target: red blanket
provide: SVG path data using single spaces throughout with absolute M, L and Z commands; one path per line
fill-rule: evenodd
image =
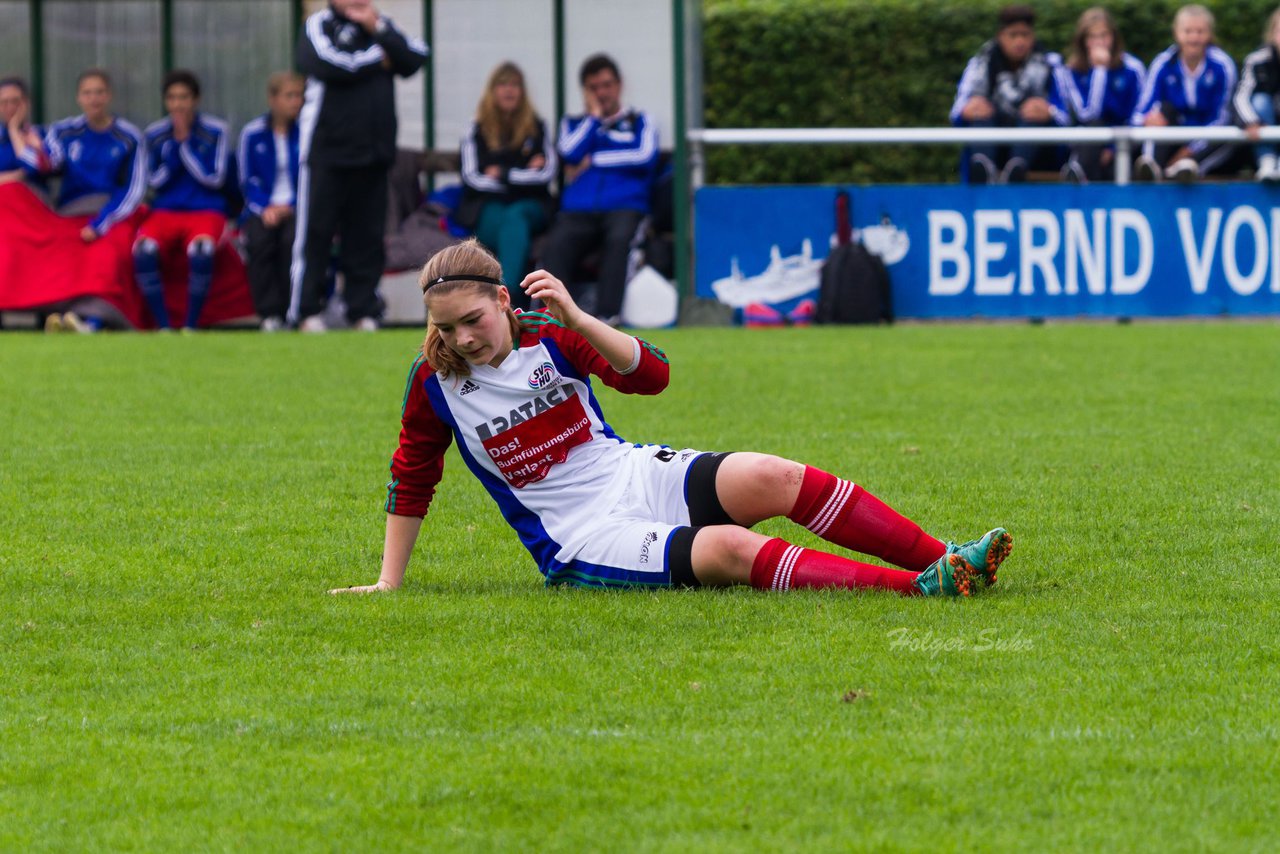
M 48 209 L 34 193 L 20 183 L 0 184 L 0 310 L 28 310 L 79 297 L 98 296 L 115 305 L 136 328 L 154 326 L 133 277 L 132 247 L 137 227 L 146 214 L 142 208 L 98 240 L 86 245 L 78 235 L 90 217 L 60 217 Z M 202 327 L 254 315 L 254 310 L 243 262 L 233 247 L 225 242 L 218 247 L 210 293 L 201 317 Z M 173 247 L 161 260 L 166 288 L 165 299 L 171 318 L 185 317 L 187 297 L 187 261 L 182 247 Z

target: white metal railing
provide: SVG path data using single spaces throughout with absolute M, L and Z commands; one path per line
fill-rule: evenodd
M 1245 143 L 1252 143 L 1240 128 L 1216 126 L 1212 127 L 958 128 L 954 127 L 906 128 L 877 128 L 691 129 L 687 136 L 690 143 L 691 175 L 695 189 L 703 184 L 703 152 L 706 145 L 746 144 L 850 144 L 867 145 L 890 144 L 970 144 L 975 143 L 1116 144 L 1116 185 L 1130 184 L 1133 146 L 1144 142 L 1177 143 L 1198 140 Z M 1280 126 L 1260 128 L 1260 141 L 1280 142 Z

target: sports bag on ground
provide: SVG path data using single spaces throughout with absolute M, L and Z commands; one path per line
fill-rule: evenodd
M 850 242 L 834 248 L 822 266 L 819 297 L 815 320 L 818 324 L 864 324 L 891 323 L 893 319 L 891 288 L 889 274 L 883 261 L 858 242 Z

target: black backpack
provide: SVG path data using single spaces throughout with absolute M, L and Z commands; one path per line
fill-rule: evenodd
M 856 241 L 834 247 L 822 267 L 819 298 L 814 321 L 820 324 L 874 324 L 893 321 L 891 286 L 888 270 L 882 260 Z

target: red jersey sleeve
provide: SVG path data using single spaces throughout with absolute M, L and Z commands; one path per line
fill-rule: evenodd
M 640 359 L 634 370 L 624 374 L 611 367 L 606 359 L 581 335 L 568 329 L 550 317 L 537 312 L 524 312 L 519 315 L 524 332 L 524 338 L 531 343 L 538 338 L 549 338 L 582 375 L 591 374 L 600 378 L 605 385 L 624 393 L 653 395 L 662 392 L 669 383 L 670 374 L 668 358 L 661 350 L 640 338 L 635 339 L 639 346 Z
M 391 479 L 387 485 L 387 497 L 384 509 L 390 514 L 421 517 L 425 516 L 443 472 L 444 455 L 452 440 L 452 433 L 439 418 L 430 403 L 425 387 L 434 372 L 423 356 L 419 354 L 410 371 L 402 407 L 402 427 L 397 448 L 390 462 Z

